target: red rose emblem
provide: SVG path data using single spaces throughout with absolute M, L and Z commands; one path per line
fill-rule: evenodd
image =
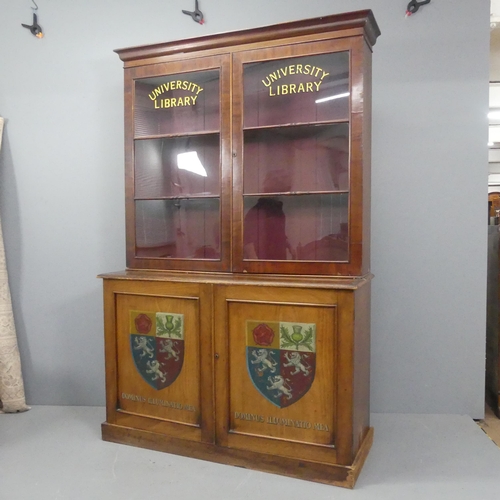
M 139 314 L 135 319 L 135 325 L 138 333 L 146 334 L 150 332 L 152 326 L 152 322 L 150 318 L 145 314 Z
M 274 331 L 266 324 L 260 324 L 254 328 L 253 333 L 253 337 L 256 344 L 261 345 L 268 346 L 272 344 L 274 337 Z

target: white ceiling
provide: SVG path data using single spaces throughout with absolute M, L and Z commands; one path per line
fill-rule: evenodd
M 491 24 L 490 51 L 490 81 L 500 81 L 500 0 L 491 0 L 490 19 Z
M 496 18 L 500 19 L 500 0 L 491 0 L 490 6 L 491 5 L 490 11 L 491 15 L 492 18 Z
M 500 0 L 491 0 L 491 19 L 492 23 L 496 23 L 496 26 L 492 25 L 490 33 L 490 82 L 500 82 Z M 490 107 L 495 108 L 500 108 L 500 83 L 490 84 Z
M 491 24 L 490 49 L 490 82 L 500 82 L 500 0 L 491 0 L 490 19 Z M 490 119 L 489 134 L 488 142 L 494 144 L 494 149 L 490 148 L 490 173 L 492 173 L 492 168 L 500 161 L 500 157 L 497 158 L 498 154 L 498 145 L 500 145 L 500 121 Z M 490 83 L 490 88 L 489 107 L 493 109 L 500 109 L 500 83 Z M 498 173 L 500 174 L 500 168 Z

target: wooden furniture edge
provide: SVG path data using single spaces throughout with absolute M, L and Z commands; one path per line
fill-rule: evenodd
M 374 427 L 369 427 L 367 432 L 364 438 L 358 451 L 349 472 L 350 478 L 352 482 L 352 486 L 353 488 L 360 474 L 366 460 L 368 456 L 370 450 L 373 443 L 374 435 Z
M 246 44 L 292 37 L 302 36 L 317 33 L 338 31 L 353 28 L 362 28 L 371 47 L 375 44 L 377 38 L 380 34 L 380 30 L 371 10 L 362 10 L 341 14 L 337 14 L 249 29 L 204 36 L 175 41 L 118 49 L 114 50 L 124 62 L 139 59 L 146 59 L 174 54 L 227 47 L 238 44 Z
M 216 444 L 188 441 L 148 431 L 124 427 L 104 422 L 102 426 L 102 439 L 109 442 L 134 446 L 217 463 L 241 467 L 321 483 L 353 489 L 355 485 L 372 444 L 373 440 L 373 427 L 369 429 L 358 452 L 352 465 L 348 466 L 322 463 L 299 459 L 223 447 Z
M 335 289 L 357 290 L 372 280 L 374 276 L 370 273 L 362 276 L 324 276 L 304 275 L 300 276 L 290 275 L 253 275 L 229 273 L 220 273 L 177 271 L 156 271 L 127 270 L 100 274 L 96 277 L 105 280 L 140 281 L 159 281 L 208 283 L 216 285 L 243 285 L 302 288 Z

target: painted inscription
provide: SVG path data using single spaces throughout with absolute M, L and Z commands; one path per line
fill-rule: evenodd
M 267 416 L 249 413 L 239 412 L 234 412 L 234 416 L 235 420 L 242 420 L 274 425 L 281 426 L 315 430 L 318 431 L 330 432 L 330 428 L 327 424 L 319 423 L 313 423 L 306 421 L 282 418 L 271 416 Z
M 167 407 L 179 410 L 182 410 L 194 412 L 196 411 L 194 406 L 187 404 L 160 399 L 151 397 L 147 398 L 141 395 L 127 393 L 121 392 L 121 399 L 142 403 L 147 403 L 151 405 Z
M 318 92 L 323 81 L 330 73 L 319 67 L 309 64 L 291 64 L 280 68 L 268 74 L 262 81 L 263 85 L 268 88 L 269 96 L 274 96 L 313 92 Z M 316 80 L 297 83 L 281 83 L 280 79 L 296 75 L 307 75 Z
M 149 94 L 149 98 L 154 102 L 154 109 L 162 109 L 189 106 L 194 106 L 199 95 L 203 90 L 203 88 L 197 84 L 186 80 L 173 80 L 162 84 L 157 87 Z M 177 97 L 159 97 L 166 93 L 175 90 L 181 90 L 191 93 L 191 95 L 185 95 Z

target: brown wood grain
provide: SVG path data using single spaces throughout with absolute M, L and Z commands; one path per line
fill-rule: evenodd
M 144 68 L 131 68 L 125 71 L 125 80 L 126 92 L 125 96 L 126 148 L 125 164 L 127 249 L 127 267 L 134 269 L 173 269 L 219 271 L 229 271 L 231 264 L 231 212 L 230 199 L 231 179 L 230 156 L 230 121 L 220 119 L 220 145 L 219 176 L 221 180 L 220 195 L 220 214 L 219 218 L 220 236 L 220 259 L 213 260 L 205 259 L 168 258 L 150 257 L 142 257 L 138 255 L 136 239 L 134 153 L 134 98 L 135 87 L 134 82 L 138 80 L 158 77 L 181 78 L 184 73 L 199 71 L 216 70 L 220 72 L 220 91 L 219 95 L 220 111 L 220 116 L 227 116 L 230 108 L 230 71 L 228 55 L 199 58 L 195 61 L 174 61 Z M 201 131 L 190 133 L 193 137 L 206 135 L 205 131 Z M 155 135 L 156 138 L 171 136 L 170 134 Z
M 117 50 L 124 64 L 126 245 L 128 270 L 103 274 L 106 378 L 106 421 L 102 427 L 102 439 L 350 488 L 354 487 L 374 437 L 369 424 L 370 342 L 370 218 L 371 50 L 380 32 L 371 11 L 367 10 L 242 31 Z M 276 198 L 282 204 L 306 200 L 308 209 L 299 215 L 291 209 L 297 253 L 288 241 L 289 261 L 282 254 L 273 260 L 249 252 L 245 217 L 258 197 Z M 306 64 L 307 60 L 331 65 L 332 77 L 321 97 L 349 89 L 349 99 L 323 109 L 315 107 L 318 94 L 295 100 L 289 96 L 280 105 L 266 101 L 277 94 L 258 90 L 262 76 L 255 68 L 265 68 L 269 75 L 281 67 Z M 159 321 L 157 313 L 184 315 L 183 364 L 174 381 L 160 386 L 139 373 L 149 366 L 140 357 L 142 337 L 154 342 L 157 350 L 166 346 L 149 328 L 136 326 L 140 315 Z M 166 82 L 191 78 L 206 86 L 198 107 L 184 108 L 166 101 L 151 110 L 151 90 Z M 202 155 L 212 179 L 180 178 L 178 184 L 164 185 L 163 170 L 175 170 L 175 161 L 162 151 L 182 151 L 184 140 Z M 182 251 L 177 240 L 187 234 L 166 214 L 180 198 L 203 201 L 200 218 L 189 225 L 200 232 Z M 271 188 L 263 180 L 278 168 L 289 170 L 294 180 L 287 188 Z M 286 334 L 288 328 L 300 336 L 299 331 L 315 331 L 315 344 L 294 344 Z M 141 203 L 168 203 L 161 217 Z M 259 362 L 259 349 L 272 349 L 270 364 Z M 301 367 L 290 362 L 292 354 L 300 356 Z M 166 359 L 162 358 L 164 372 L 172 370 Z M 282 375 L 287 385 L 280 386 L 275 374 Z M 323 229 L 320 222 L 330 216 L 331 220 Z M 213 223 L 219 202 L 219 221 Z M 218 236 L 206 231 L 214 225 Z M 150 161 L 151 151 L 159 157 Z
M 381 34 L 371 10 L 366 10 L 338 15 L 333 15 L 312 19 L 308 19 L 236 32 L 232 32 L 152 45 L 127 48 L 115 50 L 123 62 L 139 61 L 182 53 L 196 52 L 217 49 L 222 50 L 228 47 L 259 43 L 269 44 L 273 40 L 302 37 L 310 35 L 316 38 L 320 38 L 322 33 L 326 33 L 330 37 L 345 37 L 347 32 L 351 35 L 363 34 L 371 45 L 375 44 L 376 38 Z
M 106 373 L 108 421 L 127 426 L 132 425 L 147 429 L 161 428 L 165 432 L 175 432 L 187 438 L 212 442 L 214 433 L 213 420 L 212 348 L 212 309 L 210 285 L 190 283 L 176 283 L 133 281 L 105 281 L 106 366 L 110 368 Z M 135 366 L 130 336 L 134 331 L 131 322 L 132 312 L 147 313 L 163 312 L 184 315 L 184 354 L 182 368 L 179 375 L 172 384 L 161 390 L 155 389 L 143 379 Z M 108 325 L 114 330 L 111 334 Z
M 335 437 L 336 426 L 335 409 L 336 335 L 336 309 L 334 292 L 320 292 L 308 290 L 306 295 L 298 290 L 279 289 L 272 292 L 249 287 L 227 287 L 225 301 L 229 337 L 228 350 L 219 360 L 219 365 L 228 376 L 229 388 L 226 401 L 218 400 L 217 407 L 227 407 L 226 437 L 219 438 L 229 446 L 257 451 L 264 447 L 270 453 L 287 456 L 302 456 L 306 458 L 336 462 Z M 260 394 L 249 378 L 246 357 L 246 324 L 248 320 L 260 322 L 276 322 L 283 321 L 315 324 L 317 333 L 316 346 L 316 375 L 308 392 L 299 400 L 289 407 L 279 408 Z M 247 421 L 235 416 L 240 413 L 260 416 L 263 422 Z M 313 428 L 296 427 L 297 423 L 301 425 L 312 424 Z M 285 418 L 287 425 L 275 424 Z M 321 424 L 321 430 L 314 429 L 314 424 Z M 326 393 L 331 397 L 325 398 Z

